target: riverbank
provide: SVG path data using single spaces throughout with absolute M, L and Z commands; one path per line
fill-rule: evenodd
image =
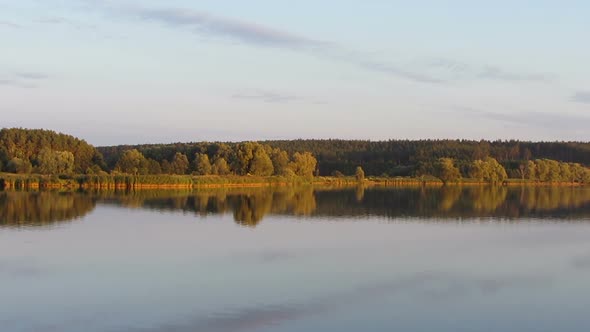
M 242 187 L 287 186 L 308 184 L 334 186 L 357 186 L 361 184 L 365 186 L 444 186 L 444 182 L 434 177 L 415 178 L 409 177 L 368 177 L 361 182 L 354 177 L 315 177 L 311 178 L 271 176 L 267 177 L 249 176 L 203 176 L 181 175 L 86 175 L 64 176 L 31 174 L 25 175 L 6 173 L 0 173 L 0 189 L 47 189 L 82 190 L 93 189 L 120 190 L 190 189 L 207 188 Z M 514 186 L 579 186 L 584 184 L 569 182 L 539 182 L 517 179 L 508 179 L 499 185 Z M 450 183 L 447 185 L 488 185 L 488 183 L 472 179 L 464 179 L 459 182 Z

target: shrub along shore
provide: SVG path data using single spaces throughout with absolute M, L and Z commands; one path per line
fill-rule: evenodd
M 0 190 L 5 189 L 59 189 L 78 190 L 82 189 L 135 190 L 164 189 L 194 189 L 201 188 L 287 186 L 308 184 L 341 186 L 361 185 L 370 186 L 441 186 L 446 184 L 434 177 L 369 177 L 365 178 L 349 177 L 291 177 L 269 176 L 265 177 L 257 176 L 202 176 L 180 175 L 86 175 L 62 176 L 31 174 L 22 175 L 7 173 L 0 173 Z M 543 182 L 526 180 L 510 179 L 496 185 L 559 186 L 577 186 L 584 185 L 576 182 Z M 465 178 L 455 182 L 447 182 L 446 185 L 489 185 L 489 183 L 475 179 Z

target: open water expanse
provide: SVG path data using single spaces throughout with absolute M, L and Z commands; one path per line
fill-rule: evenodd
M 440 332 L 481 331 L 590 332 L 590 188 L 520 187 L 373 188 L 302 188 L 208 190 L 191 192 L 154 191 L 115 193 L 0 192 L 0 332 L 225 332 L 242 331 L 281 332 L 434 331 Z

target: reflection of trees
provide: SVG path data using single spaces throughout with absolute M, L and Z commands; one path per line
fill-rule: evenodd
M 506 187 L 496 186 L 478 186 L 470 189 L 471 198 L 472 202 L 474 211 L 491 212 L 495 211 L 506 201 L 507 193 L 508 189 Z
M 36 192 L 32 193 L 22 192 L 0 192 L 0 226 L 40 226 L 47 225 L 58 222 L 69 221 L 83 216 L 92 211 L 95 207 L 96 201 L 91 196 L 75 193 Z
M 72 193 L 43 192 L 39 193 L 0 192 L 0 225 L 41 225 L 53 222 L 69 220 L 82 216 L 92 210 L 98 201 L 134 208 L 190 212 L 201 216 L 230 213 L 238 224 L 251 227 L 258 225 L 268 215 L 291 215 L 302 216 L 351 217 L 380 216 L 389 218 L 414 217 L 427 219 L 496 217 L 505 218 L 544 218 L 548 217 L 567 218 L 590 217 L 590 189 L 566 187 L 520 187 L 464 186 L 393 188 L 354 188 L 342 189 L 302 186 L 298 187 L 205 189 L 197 191 L 152 191 Z
M 340 189 L 306 186 L 296 187 L 211 189 L 192 192 L 157 191 L 133 192 L 125 194 L 112 194 L 102 198 L 125 205 L 162 210 L 178 210 L 194 212 L 200 215 L 227 213 L 231 213 L 238 224 L 249 226 L 255 226 L 268 215 L 273 214 L 334 217 L 341 216 L 364 216 L 371 215 L 391 218 L 404 217 L 439 218 L 467 218 L 490 217 L 513 218 L 536 217 L 569 217 L 590 216 L 590 190 L 586 188 L 533 186 L 529 187 L 465 186 L 386 188 L 355 188 Z
M 118 193 L 100 194 L 105 201 L 113 202 L 128 207 L 138 207 L 161 210 L 178 210 L 195 212 L 201 215 L 225 213 L 232 213 L 237 224 L 248 226 L 255 226 L 268 214 L 310 215 L 317 209 L 313 186 L 302 186 L 300 187 L 252 188 L 241 188 L 231 189 L 227 188 L 203 190 L 193 192 L 179 191 L 141 191 Z
M 358 202 L 362 202 L 363 198 L 364 200 L 365 186 L 361 184 L 360 184 L 356 186 L 355 193 L 355 197 L 357 201 Z
M 457 186 L 445 186 L 440 189 L 440 197 L 439 209 L 442 211 L 448 211 L 452 209 L 460 198 L 462 192 L 462 188 Z
M 290 187 L 279 190 L 265 190 L 257 192 L 253 194 L 241 196 L 234 207 L 234 218 L 237 223 L 248 226 L 254 226 L 258 224 L 264 216 L 270 213 L 276 214 L 309 215 L 313 213 L 316 208 L 316 202 L 312 186 L 294 188 Z
M 315 199 L 314 191 L 312 187 L 307 187 L 293 192 L 291 203 L 291 210 L 294 215 L 302 215 L 307 216 L 312 214 L 316 210 L 317 206 L 316 197 Z M 282 211 L 288 211 L 287 209 Z
M 257 225 L 262 220 L 265 215 L 271 211 L 272 207 L 272 193 L 266 192 L 261 192 L 256 194 L 238 197 L 236 201 L 236 205 L 234 209 L 234 219 L 238 224 L 252 227 Z
M 365 191 L 363 202 L 357 202 L 356 193 L 353 189 L 336 191 L 330 190 L 316 190 L 317 206 L 314 214 L 324 216 L 363 216 L 370 215 L 383 216 L 391 218 L 404 217 L 437 218 L 470 218 L 489 217 L 512 218 L 569 218 L 590 217 L 590 190 L 586 188 L 574 187 L 546 187 L 542 186 L 530 187 L 466 186 L 447 186 L 440 188 L 423 187 L 407 188 L 372 188 Z
M 559 209 L 576 209 L 587 204 L 590 200 L 590 191 L 585 188 L 566 187 L 566 188 L 554 186 L 556 187 L 527 187 L 522 189 L 522 201 L 525 208 L 529 210 L 543 211 Z

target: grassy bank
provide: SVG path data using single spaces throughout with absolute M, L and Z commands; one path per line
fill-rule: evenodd
M 245 176 L 201 176 L 179 175 L 79 175 L 63 177 L 33 174 L 22 175 L 6 173 L 0 173 L 0 189 L 73 189 L 130 190 L 153 189 L 182 189 L 228 187 L 250 187 L 273 186 L 283 186 L 314 183 L 313 179 L 297 177 L 290 178 L 273 176 L 267 177 Z
M 271 176 L 267 177 L 247 176 L 202 176 L 180 175 L 81 175 L 62 177 L 51 175 L 41 175 L 35 174 L 21 175 L 6 173 L 0 173 L 0 189 L 64 189 L 73 190 L 84 189 L 117 190 L 182 189 L 205 188 L 284 186 L 308 184 L 335 186 L 354 186 L 359 185 L 359 181 L 354 177 L 317 177 L 311 178 Z M 437 178 L 431 177 L 414 178 L 410 177 L 368 177 L 361 183 L 366 186 L 442 186 L 443 182 Z M 509 179 L 499 185 L 542 186 L 577 186 L 582 184 L 569 182 L 539 182 L 517 179 Z M 485 185 L 489 184 L 473 179 L 463 179 L 459 182 L 448 185 Z

